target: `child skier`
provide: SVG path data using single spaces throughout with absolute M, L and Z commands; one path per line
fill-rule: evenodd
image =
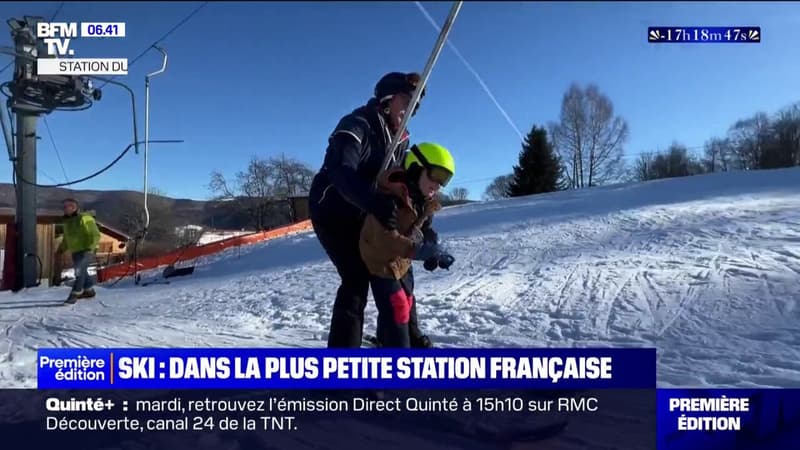
M 417 325 L 413 272 L 411 266 L 411 260 L 425 261 L 425 268 L 432 271 L 438 268 L 449 269 L 455 259 L 439 247 L 437 234 L 431 227 L 432 215 L 442 207 L 436 198 L 439 189 L 447 184 L 454 174 L 454 161 L 449 151 L 440 145 L 431 143 L 421 143 L 411 147 L 404 160 L 403 167 L 388 170 L 377 178 L 379 193 L 395 200 L 396 209 L 388 228 L 371 215 L 367 216 L 361 233 L 360 244 L 361 256 L 371 275 L 370 282 L 378 311 L 377 339 L 382 347 L 431 347 L 430 340 L 419 332 Z

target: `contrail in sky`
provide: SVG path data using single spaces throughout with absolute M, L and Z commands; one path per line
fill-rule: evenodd
M 505 110 L 499 103 L 491 91 L 477 72 L 469 63 L 451 41 L 447 38 L 447 44 L 449 47 L 473 75 L 508 123 L 514 130 L 521 140 L 525 140 L 521 132 L 514 123 Z M 414 2 L 430 23 L 437 31 L 441 31 L 440 27 L 419 1 Z

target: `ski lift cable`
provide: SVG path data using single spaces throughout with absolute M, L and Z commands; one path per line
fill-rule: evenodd
M 151 49 L 155 47 L 176 31 L 198 13 L 202 9 L 210 2 L 205 1 L 186 16 L 174 26 L 146 48 L 137 56 L 128 63 L 128 68 L 130 68 L 133 64 L 144 56 Z M 105 83 L 99 87 L 104 87 Z M 117 77 L 115 76 L 110 78 L 112 79 Z
M 16 177 L 24 183 L 42 188 L 53 188 L 69 186 L 90 180 L 106 172 L 115 165 L 133 148 L 143 143 L 143 141 L 129 144 L 113 161 L 101 169 L 85 177 L 65 183 L 61 183 L 50 185 L 43 185 L 32 182 L 23 178 L 19 172 L 18 168 L 14 165 Z M 183 143 L 183 140 L 173 139 L 168 140 L 151 140 L 150 143 L 161 143 L 165 144 L 170 143 Z
M 454 23 L 460 9 L 464 1 L 455 1 L 437 39 L 437 41 L 424 69 L 419 82 L 417 84 L 407 109 L 409 111 L 414 111 L 418 103 L 434 65 L 437 61 L 448 35 Z M 413 114 L 404 114 L 400 126 L 396 132 L 391 142 L 381 167 L 381 172 L 384 172 L 397 158 L 396 152 L 402 139 L 410 119 Z
M 62 1 L 63 2 L 60 2 L 56 10 L 53 14 L 50 19 L 50 22 L 53 22 L 63 8 L 66 2 Z
M 470 63 L 466 59 L 454 44 L 448 38 L 447 44 L 457 57 L 474 77 L 502 115 L 518 136 L 520 140 L 524 140 L 523 134 L 510 117 L 504 108 L 500 104 L 482 78 Z M 421 3 L 421 2 L 415 0 L 415 4 L 428 21 L 437 31 L 441 31 L 436 22 Z

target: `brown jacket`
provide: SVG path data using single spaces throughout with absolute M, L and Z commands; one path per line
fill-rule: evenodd
M 414 243 L 409 237 L 414 229 L 420 229 L 425 223 L 442 206 L 436 199 L 425 201 L 422 217 L 418 215 L 411 198 L 404 180 L 404 172 L 402 167 L 382 173 L 378 180 L 378 187 L 382 192 L 392 195 L 397 198 L 397 230 L 388 230 L 372 215 L 367 215 L 360 237 L 360 250 L 361 256 L 371 274 L 375 276 L 398 279 L 402 278 L 410 269 Z

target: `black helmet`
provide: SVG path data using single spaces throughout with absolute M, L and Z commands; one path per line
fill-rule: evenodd
M 420 74 L 414 72 L 410 73 L 392 72 L 383 76 L 378 82 L 375 87 L 374 97 L 381 103 L 382 103 L 399 93 L 403 93 L 412 96 L 421 78 Z M 425 89 L 423 89 L 419 99 L 421 101 L 425 94 Z

